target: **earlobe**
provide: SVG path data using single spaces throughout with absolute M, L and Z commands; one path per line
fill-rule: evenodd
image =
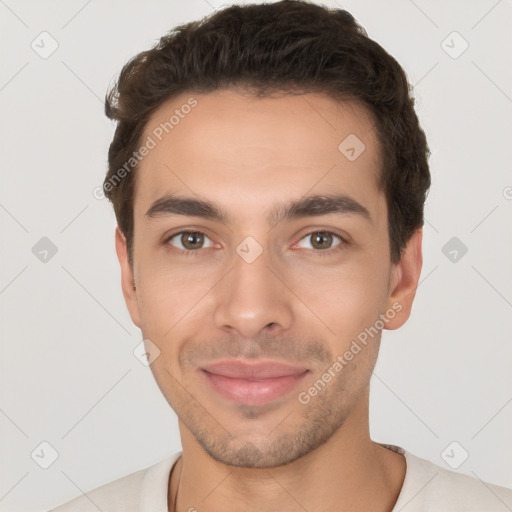
M 422 264 L 422 228 L 418 228 L 414 233 L 407 243 L 403 251 L 400 261 L 393 266 L 388 300 L 387 305 L 387 309 L 393 309 L 396 313 L 393 318 L 387 322 L 385 328 L 391 330 L 399 328 L 406 322 L 410 315 L 421 272 Z
M 119 227 L 116 227 L 115 238 L 116 251 L 120 265 L 121 271 L 121 282 L 124 299 L 133 322 L 139 329 L 141 325 L 140 318 L 140 313 L 133 270 L 128 257 L 128 251 L 126 239 Z

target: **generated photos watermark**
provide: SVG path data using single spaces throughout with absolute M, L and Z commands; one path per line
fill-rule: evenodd
M 366 345 L 380 333 L 387 323 L 395 317 L 403 308 L 402 304 L 395 302 L 386 312 L 379 315 L 379 319 L 376 320 L 372 326 L 366 328 L 358 334 L 357 338 L 353 340 L 349 349 L 345 351 L 342 355 L 338 355 L 336 359 L 315 383 L 305 391 L 299 393 L 297 398 L 300 404 L 306 405 L 310 403 L 312 398 L 318 395 L 326 386 L 333 379 L 357 356 Z
M 101 200 L 105 198 L 105 194 L 110 192 L 134 169 L 164 138 L 168 134 L 197 106 L 199 101 L 192 97 L 174 111 L 167 121 L 161 123 L 155 127 L 142 144 L 122 166 L 118 169 L 116 173 L 109 177 L 102 186 L 95 187 L 92 192 L 96 199 Z

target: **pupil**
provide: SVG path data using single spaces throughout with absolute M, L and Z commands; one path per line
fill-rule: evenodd
M 201 245 L 202 237 L 202 235 L 198 233 L 190 233 L 186 235 L 185 236 L 184 241 L 182 241 L 183 245 L 188 248 L 193 248 L 191 249 L 197 248 L 198 245 Z
M 313 238 L 314 240 L 313 245 L 317 244 L 317 242 L 319 247 L 316 248 L 329 248 L 330 243 L 331 239 L 332 238 L 330 234 L 323 232 L 318 232 Z

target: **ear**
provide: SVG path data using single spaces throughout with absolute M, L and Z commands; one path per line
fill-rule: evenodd
M 115 236 L 115 240 L 116 250 L 121 269 L 121 281 L 124 298 L 130 315 L 133 322 L 137 327 L 141 328 L 140 315 L 140 311 L 136 291 L 134 275 L 133 270 L 129 262 L 127 244 L 125 236 L 118 227 L 116 227 Z
M 399 262 L 392 265 L 390 280 L 389 293 L 386 311 L 393 311 L 396 313 L 394 317 L 388 320 L 385 325 L 386 329 L 393 330 L 399 328 L 406 322 L 410 315 L 414 298 L 418 284 L 422 266 L 422 228 L 418 228 L 413 234 L 403 251 Z

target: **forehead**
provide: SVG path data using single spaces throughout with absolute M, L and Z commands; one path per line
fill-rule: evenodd
M 379 146 L 371 115 L 365 107 L 353 102 L 339 102 L 319 93 L 296 95 L 279 94 L 261 98 L 229 90 L 221 90 L 206 94 L 184 93 L 165 102 L 152 116 L 145 127 L 142 142 L 152 147 L 140 162 L 137 172 L 134 215 L 143 215 L 151 203 L 168 193 L 209 198 L 223 205 L 231 205 L 241 216 L 268 201 L 302 198 L 307 192 L 321 193 L 342 193 L 363 201 L 376 203 L 380 200 L 377 182 L 380 170 Z

